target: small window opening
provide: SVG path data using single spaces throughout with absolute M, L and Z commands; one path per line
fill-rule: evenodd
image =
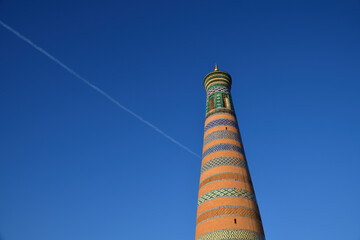
M 235 225 L 237 222 L 236 221 L 236 217 L 234 220 Z
M 228 106 L 228 102 L 226 97 L 224 96 L 223 95 L 223 100 L 224 108 L 230 108 Z
M 209 111 L 213 110 L 214 108 L 214 98 L 211 98 L 209 101 Z

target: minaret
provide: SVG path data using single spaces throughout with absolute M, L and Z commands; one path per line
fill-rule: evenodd
M 201 174 L 200 179 L 195 240 L 264 240 L 265 238 L 260 215 L 246 159 L 230 92 L 232 81 L 231 77 L 227 72 L 219 71 L 216 64 L 214 71 L 206 75 L 204 79 L 204 85 L 207 93 L 206 102 L 206 117 L 205 122 Z

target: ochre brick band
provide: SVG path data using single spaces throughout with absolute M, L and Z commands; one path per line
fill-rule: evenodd
M 224 150 L 227 152 L 219 152 L 221 151 L 211 153 L 210 155 L 204 156 L 202 161 L 202 165 L 206 163 L 208 161 L 214 158 L 221 157 L 225 157 L 223 156 L 230 157 L 235 157 L 240 158 L 244 160 L 246 160 L 245 157 L 246 156 L 242 153 L 230 150 Z
M 218 127 L 214 127 L 210 129 L 205 133 L 204 134 L 204 139 L 210 134 L 214 133 L 213 132 L 225 130 L 228 131 L 236 132 L 234 133 L 240 134 L 237 128 L 229 126 L 216 126 Z
M 250 200 L 245 198 L 237 197 L 225 197 L 221 198 L 217 198 L 213 199 L 210 201 L 205 202 L 199 206 L 198 207 L 198 211 L 197 216 L 201 215 L 202 213 L 214 208 L 224 206 L 230 205 L 246 207 L 251 209 L 257 212 L 259 212 L 258 206 L 257 206 L 256 202 Z
M 261 222 L 261 219 L 259 214 L 255 211 L 251 209 L 239 206 L 224 206 L 212 209 L 211 209 L 205 212 L 198 216 L 197 221 L 197 225 L 202 222 L 208 219 L 209 219 L 222 216 L 244 216 L 252 218 Z
M 227 119 L 228 118 L 223 118 L 221 119 L 217 119 L 210 122 L 205 126 L 204 131 L 205 132 L 210 129 L 214 127 L 221 126 L 231 126 L 237 128 L 237 123 L 235 121 Z
M 247 177 L 243 175 L 236 173 L 223 173 L 214 175 L 208 177 L 201 182 L 199 188 L 201 188 L 205 185 L 209 183 L 214 181 L 225 180 L 232 180 L 241 181 L 249 184 L 250 186 L 251 184 L 251 180 Z
M 207 92 L 206 97 L 206 111 L 204 129 L 203 147 L 198 202 L 197 218 L 195 240 L 265 240 L 261 219 L 249 171 L 232 99 L 231 92 L 232 79 L 228 73 L 219 71 L 217 69 L 213 72 L 209 73 L 204 80 L 205 88 Z
M 252 186 L 247 183 L 240 181 L 235 181 L 231 179 L 227 180 L 226 178 L 226 180 L 216 181 L 211 182 L 205 185 L 201 188 L 199 190 L 199 194 L 200 196 L 215 190 L 226 188 L 234 188 L 243 190 L 251 193 L 254 194 Z
M 223 138 L 225 139 L 215 139 L 208 143 L 203 145 L 203 152 L 204 152 L 210 148 L 216 145 L 219 145 L 226 144 L 238 146 L 239 148 L 243 148 L 242 143 L 237 140 L 232 139 L 228 138 Z M 234 149 L 228 148 L 230 149 L 225 149 L 227 150 L 234 151 Z
M 263 230 L 261 226 L 258 221 L 248 217 L 240 216 L 224 216 L 222 217 L 210 219 L 198 225 L 197 228 L 196 237 L 200 236 L 204 234 L 208 233 L 221 229 L 227 229 L 240 228 L 242 229 L 251 231 L 263 235 Z M 236 221 L 238 222 L 234 223 L 234 219 L 238 220 Z
M 221 166 L 213 168 L 212 168 L 205 172 L 200 176 L 200 182 L 201 182 L 206 178 L 213 175 L 221 173 L 231 172 L 234 173 L 238 173 L 247 177 L 250 178 L 249 173 L 246 169 L 240 167 L 234 166 Z

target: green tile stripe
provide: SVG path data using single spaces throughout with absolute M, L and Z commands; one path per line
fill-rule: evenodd
M 223 188 L 221 189 L 217 189 L 206 193 L 199 197 L 198 202 L 198 206 L 199 206 L 205 202 L 206 202 L 213 199 L 224 197 L 240 197 L 248 199 L 256 203 L 256 199 L 255 194 L 243 189 L 233 188 Z
M 228 73 L 221 71 L 215 71 L 217 72 L 212 72 L 206 75 L 203 82 L 205 86 L 208 85 L 209 81 L 211 81 L 213 79 L 217 78 L 224 79 L 230 83 L 229 85 L 231 86 L 232 81 L 231 77 Z
M 235 157 L 231 157 L 223 156 L 225 157 L 220 157 L 214 158 L 206 162 L 201 168 L 201 174 L 210 169 L 215 167 L 226 166 L 233 166 L 243 168 L 247 170 L 248 172 L 248 169 L 246 161 L 240 158 Z
M 265 240 L 265 236 L 259 233 L 253 231 L 241 229 L 228 229 L 224 230 L 219 230 L 204 234 L 198 237 L 196 240 Z
M 209 77 L 206 77 L 206 79 L 204 79 L 204 86 L 206 91 L 208 91 L 208 90 L 212 85 L 217 84 L 223 84 L 227 85 L 230 90 L 232 83 L 232 82 L 231 78 L 224 75 L 221 75 L 215 74 Z
M 217 78 L 206 82 L 205 89 L 207 92 L 209 88 L 214 84 L 222 84 L 227 85 L 230 89 L 231 85 L 231 84 L 232 83 L 227 80 L 223 78 Z

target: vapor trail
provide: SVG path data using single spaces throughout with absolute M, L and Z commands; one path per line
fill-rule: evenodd
M 29 39 L 18 32 L 11 27 L 0 20 L 0 25 L 12 33 L 20 39 L 24 41 L 54 62 L 74 76 L 99 93 L 105 97 L 117 106 L 130 114 L 159 133 L 166 138 L 175 144 L 182 148 L 188 152 L 201 159 L 201 157 L 186 146 L 167 134 L 163 131 L 148 121 L 144 119 L 139 115 L 124 106 L 111 96 L 104 91 L 87 80 L 75 71 L 63 63 L 58 59 L 52 55 L 42 48 L 38 46 Z

